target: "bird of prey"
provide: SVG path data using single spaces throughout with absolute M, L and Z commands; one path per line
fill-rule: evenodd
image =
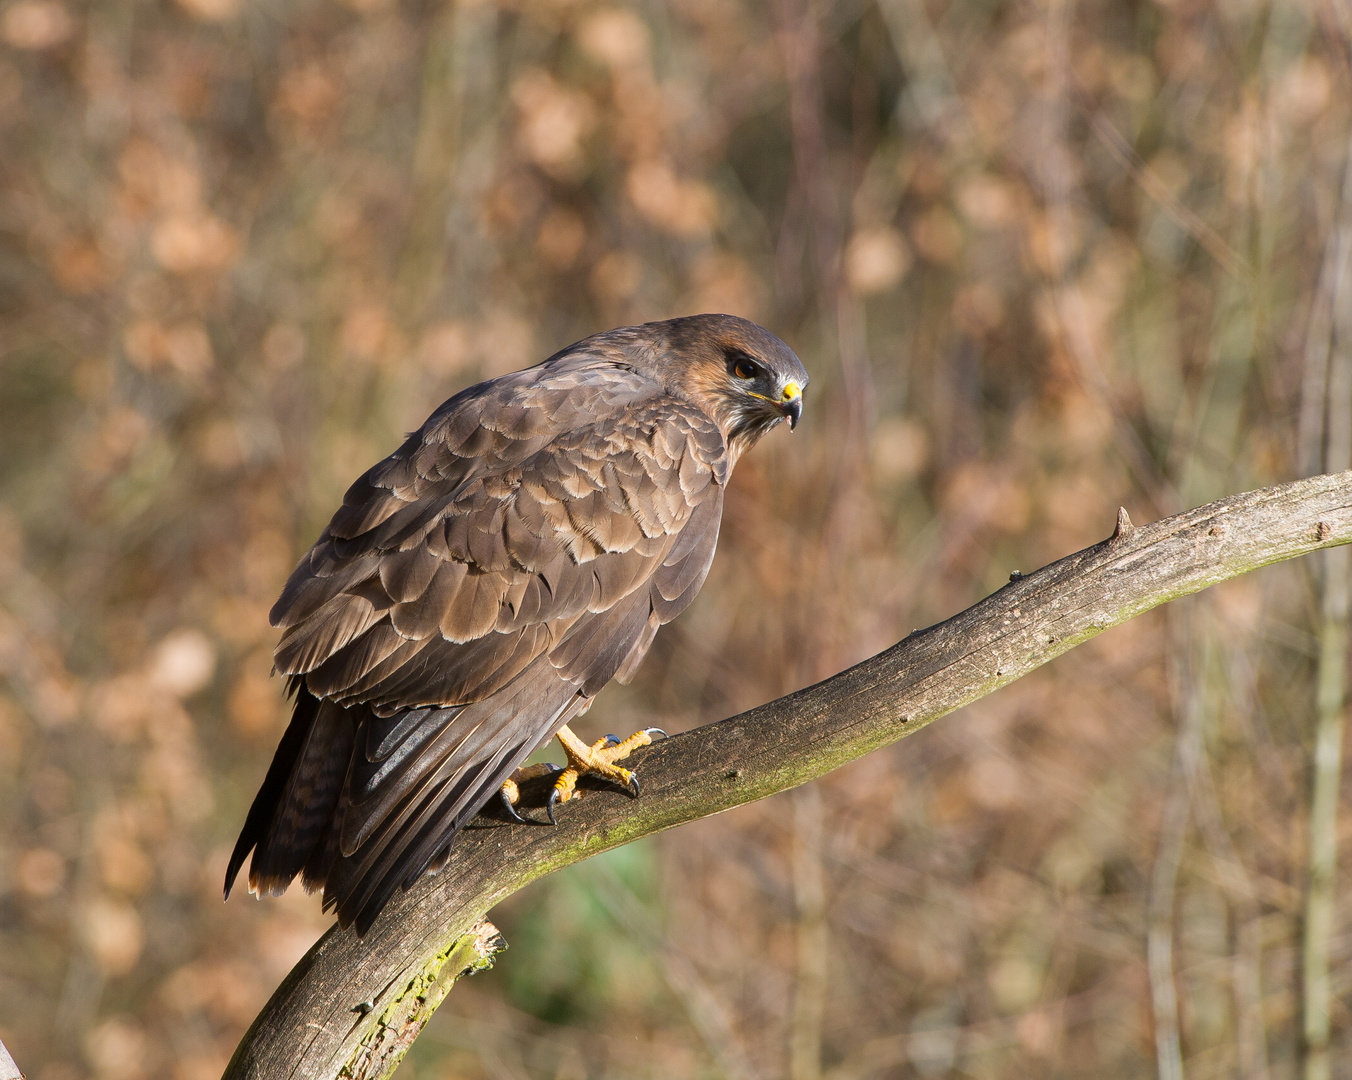
M 400 448 L 356 481 L 326 528 L 292 574 L 269 617 L 282 634 L 273 659 L 294 697 L 294 713 L 245 822 L 227 869 L 226 896 L 251 849 L 249 887 L 256 894 L 281 894 L 298 874 L 307 889 L 323 888 L 324 907 L 364 934 L 396 889 L 444 866 L 455 834 L 499 791 L 513 802 L 512 774 L 535 748 L 557 733 L 570 763 L 556 780 L 549 809 L 569 798 L 579 775 L 591 772 L 639 791 L 633 774 L 615 764 L 657 730 L 587 746 L 567 728 L 609 680 L 630 680 L 661 626 L 687 607 L 705 580 L 716 546 L 725 487 L 739 457 L 782 420 L 797 426 L 808 376 L 796 354 L 776 336 L 743 318 L 709 314 L 622 328 L 583 339 L 536 366 L 478 384 L 447 400 Z

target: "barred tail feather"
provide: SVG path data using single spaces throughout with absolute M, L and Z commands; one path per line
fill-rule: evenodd
M 330 842 L 333 823 L 352 754 L 355 716 L 330 702 L 322 702 L 298 685 L 293 715 L 259 791 L 254 800 L 232 854 L 226 874 L 225 893 L 227 899 L 246 858 L 253 852 L 249 873 L 249 889 L 259 895 L 280 895 L 297 875 L 306 872 L 306 885 L 313 888 L 314 875 Z

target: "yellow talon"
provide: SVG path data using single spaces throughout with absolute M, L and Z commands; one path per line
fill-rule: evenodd
M 547 804 L 547 813 L 551 823 L 557 825 L 555 814 L 555 805 L 569 801 L 574 795 L 575 789 L 579 774 L 575 768 L 566 768 L 555 782 Z
M 622 741 L 615 736 L 606 736 L 589 745 L 582 742 L 566 725 L 557 734 L 569 762 L 565 768 L 548 762 L 519 768 L 501 784 L 500 795 L 505 811 L 518 822 L 526 820 L 515 810 L 521 795 L 520 783 L 543 775 L 557 773 L 548 801 L 547 810 L 550 821 L 556 824 L 554 807 L 580 795 L 577 786 L 582 776 L 589 774 L 601 777 L 626 788 L 636 798 L 642 793 L 637 774 L 615 764 L 638 748 L 652 744 L 654 734 L 665 737 L 666 733 L 657 728 L 649 728 L 637 732 Z
M 522 823 L 526 821 L 516 809 L 520 799 L 520 783 L 548 774 L 560 771 L 556 764 L 545 762 L 519 768 L 501 784 L 499 794 L 504 807 L 508 815 L 515 820 Z

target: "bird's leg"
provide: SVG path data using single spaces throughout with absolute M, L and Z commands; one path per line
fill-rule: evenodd
M 665 732 L 658 728 L 649 728 L 636 732 L 624 741 L 610 734 L 590 745 L 582 742 L 566 724 L 556 733 L 569 762 L 555 781 L 548 803 L 548 812 L 551 822 L 555 822 L 554 807 L 574 797 L 576 786 L 581 776 L 587 774 L 603 777 L 628 789 L 637 798 L 641 791 L 637 775 L 613 763 L 627 757 L 634 749 L 651 744 L 654 735 L 665 737 Z
M 518 822 L 525 823 L 526 819 L 515 809 L 520 797 L 520 784 L 535 778 L 560 771 L 562 767 L 549 761 L 519 768 L 501 785 L 500 797 L 507 814 Z

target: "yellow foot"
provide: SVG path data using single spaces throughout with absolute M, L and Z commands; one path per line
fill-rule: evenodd
M 500 795 L 504 808 L 510 817 L 519 822 L 527 823 L 516 808 L 520 798 L 520 784 L 533 779 L 560 771 L 562 767 L 555 764 L 547 762 L 518 768 L 501 786 Z
M 547 806 L 550 822 L 556 825 L 555 806 L 575 797 L 576 785 L 583 774 L 598 776 L 616 783 L 628 789 L 636 799 L 641 791 L 637 775 L 613 763 L 627 757 L 634 749 L 651 744 L 654 734 L 665 738 L 667 734 L 658 728 L 648 728 L 635 733 L 625 740 L 609 735 L 590 745 L 584 744 L 565 724 L 557 734 L 569 762 L 555 781 Z

